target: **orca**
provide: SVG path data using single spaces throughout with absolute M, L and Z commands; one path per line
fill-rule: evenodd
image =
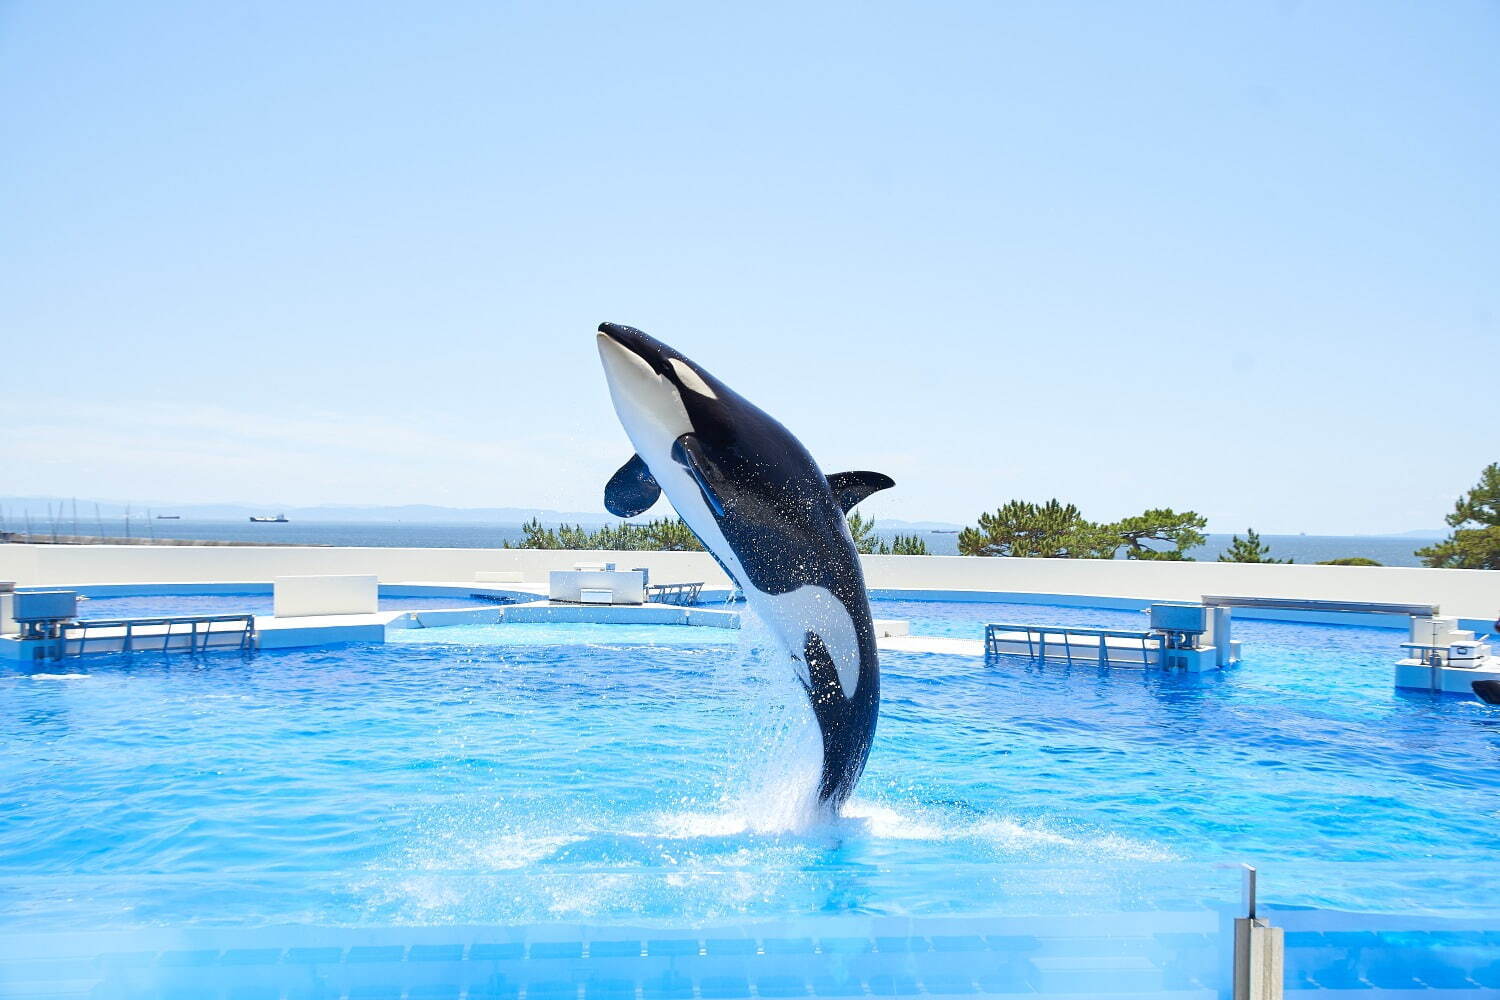
M 1492 680 L 1481 680 L 1472 682 L 1471 687 L 1475 694 L 1485 702 L 1489 704 L 1500 705 L 1500 681 Z
M 851 793 L 865 767 L 878 717 L 880 680 L 875 634 L 862 570 L 846 519 L 847 511 L 866 497 L 895 483 L 883 474 L 860 471 L 824 475 L 803 445 L 784 426 L 685 356 L 636 328 L 604 322 L 596 338 L 613 405 L 636 452 L 605 485 L 605 507 L 614 515 L 631 518 L 649 509 L 663 493 L 767 625 L 805 690 L 821 733 L 823 756 L 817 795 L 820 806 L 835 813 Z

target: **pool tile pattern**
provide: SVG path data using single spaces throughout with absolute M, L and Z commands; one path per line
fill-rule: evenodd
M 1227 961 L 1225 930 L 1100 933 L 1097 924 L 1070 933 L 1055 922 L 1050 932 L 1033 934 L 962 932 L 814 935 L 765 932 L 738 937 L 620 932 L 611 928 L 545 928 L 501 930 L 496 935 L 514 940 L 485 940 L 483 934 L 442 941 L 440 929 L 425 928 L 410 942 L 400 942 L 400 929 L 346 935 L 343 944 L 271 946 L 226 935 L 227 946 L 105 952 L 89 958 L 49 955 L 0 956 L 0 1000 L 39 996 L 96 1000 L 722 1000 L 812 997 L 1108 997 L 1117 1000 L 1149 996 L 1201 1000 L 1221 995 Z M 1346 994 L 1384 1000 L 1417 997 L 1471 1000 L 1500 995 L 1500 930 L 1310 930 L 1293 928 L 1287 932 L 1287 990 L 1300 996 Z

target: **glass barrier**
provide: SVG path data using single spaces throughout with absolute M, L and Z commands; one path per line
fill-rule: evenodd
M 865 873 L 867 878 L 928 879 L 938 888 L 920 912 L 871 912 L 844 871 L 671 873 L 608 869 L 562 873 L 351 873 L 91 879 L 58 877 L 0 878 L 0 997 L 88 997 L 92 1000 L 228 1000 L 486 998 L 521 1000 L 711 1000 L 715 998 L 901 996 L 1232 997 L 1234 920 L 1247 912 L 1240 866 L 1163 863 L 1089 869 L 996 865 Z M 1374 864 L 1268 865 L 1259 869 L 1257 915 L 1285 931 L 1284 985 L 1293 996 L 1357 991 L 1362 997 L 1500 997 L 1500 879 L 1487 873 Z M 1389 912 L 1350 912 L 1317 903 L 1319 884 L 1344 885 L 1352 877 L 1392 887 Z M 755 905 L 761 878 L 807 879 L 801 909 L 776 885 L 776 907 Z M 481 919 L 484 909 L 510 901 L 505 911 L 527 919 Z M 385 892 L 402 880 L 405 893 L 378 899 L 369 889 L 377 875 Z M 281 905 L 276 919 L 251 917 L 274 895 Z M 972 887 L 968 903 L 951 891 L 962 883 Z M 1400 892 L 1419 883 L 1422 891 L 1405 899 Z
M 367 875 L 205 876 L 189 888 L 174 878 L 0 880 L 0 897 L 30 899 L 25 913 L 0 916 L 0 996 L 88 997 L 92 1000 L 277 1000 L 299 998 L 578 1000 L 703 1000 L 760 997 L 951 996 L 1001 995 L 1214 997 L 1228 994 L 1233 918 L 1241 906 L 1239 869 L 1222 866 L 1151 865 L 1118 872 L 975 865 L 944 872 L 907 872 L 895 877 L 967 880 L 983 908 L 944 896 L 943 905 L 921 913 L 862 913 L 857 897 L 818 900 L 828 911 L 777 915 L 749 906 L 721 914 L 536 919 L 525 922 L 472 921 L 473 911 L 461 908 L 408 921 L 393 910 L 375 907 L 371 919 L 247 925 L 234 918 L 260 894 L 279 892 L 306 899 L 345 879 L 346 901 L 356 899 Z M 616 899 L 623 889 L 647 899 L 672 894 L 694 910 L 693 900 L 752 895 L 760 873 L 696 873 L 690 881 L 671 874 L 602 870 L 549 876 L 545 886 L 525 873 L 412 875 L 428 898 L 500 900 L 506 893 Z M 83 898 L 116 908 L 122 918 L 88 930 L 51 919 L 42 931 L 35 922 Z M 163 915 L 191 890 L 198 917 L 143 924 L 145 914 Z M 1016 891 L 1002 906 L 994 904 L 1008 886 Z
M 1356 991 L 1367 997 L 1420 995 L 1427 997 L 1500 997 L 1500 873 L 1460 865 L 1361 863 L 1326 864 L 1274 863 L 1260 867 L 1261 915 L 1285 930 L 1284 980 L 1287 991 Z M 1319 898 L 1318 885 L 1344 885 L 1354 876 L 1382 889 L 1388 901 L 1380 912 L 1352 912 Z

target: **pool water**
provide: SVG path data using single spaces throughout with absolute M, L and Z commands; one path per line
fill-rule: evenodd
M 960 602 L 893 600 L 875 600 L 870 603 L 875 618 L 908 620 L 912 634 L 982 640 L 986 623 L 1031 623 L 1061 626 L 1145 630 L 1149 625 L 1145 611 L 991 602 Z
M 865 778 L 842 820 L 823 823 L 807 805 L 818 753 L 803 695 L 750 621 L 744 631 L 694 627 L 499 625 L 393 631 L 391 644 L 183 657 L 88 657 L 43 672 L 0 675 L 0 892 L 0 926 L 103 926 L 193 922 L 399 924 L 714 919 L 852 914 L 946 915 L 1063 912 L 1092 905 L 1156 908 L 1227 896 L 1223 865 L 1247 860 L 1264 867 L 1263 896 L 1281 904 L 1380 912 L 1481 914 L 1500 908 L 1491 862 L 1500 810 L 1500 710 L 1468 699 L 1395 693 L 1389 681 L 1400 633 L 1376 629 L 1239 621 L 1245 664 L 1204 678 L 928 654 L 882 653 L 883 714 Z M 913 630 L 977 636 L 984 620 L 1139 622 L 1138 613 L 879 601 L 876 616 L 912 619 Z
M 274 598 L 268 593 L 219 593 L 215 594 L 102 596 L 78 601 L 78 614 L 81 619 L 104 619 L 158 617 L 174 615 L 200 615 L 239 614 L 272 615 Z M 496 607 L 495 602 L 460 596 L 387 596 L 381 595 L 378 606 L 380 611 L 416 611 L 461 608 Z
M 515 622 L 506 624 L 462 625 L 394 630 L 389 632 L 387 641 L 404 644 L 435 644 L 469 646 L 520 646 L 543 647 L 553 645 L 575 646 L 708 647 L 738 644 L 738 629 L 704 626 L 579 623 Z

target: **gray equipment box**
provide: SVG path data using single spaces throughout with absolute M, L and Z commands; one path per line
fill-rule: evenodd
M 14 595 L 12 618 L 18 623 L 28 623 L 71 620 L 77 616 L 77 593 L 72 591 L 46 591 L 18 592 Z
M 1150 628 L 1155 631 L 1191 634 L 1202 634 L 1208 630 L 1208 619 L 1209 609 L 1203 605 L 1189 604 L 1169 604 L 1151 604 L 1150 609 Z

